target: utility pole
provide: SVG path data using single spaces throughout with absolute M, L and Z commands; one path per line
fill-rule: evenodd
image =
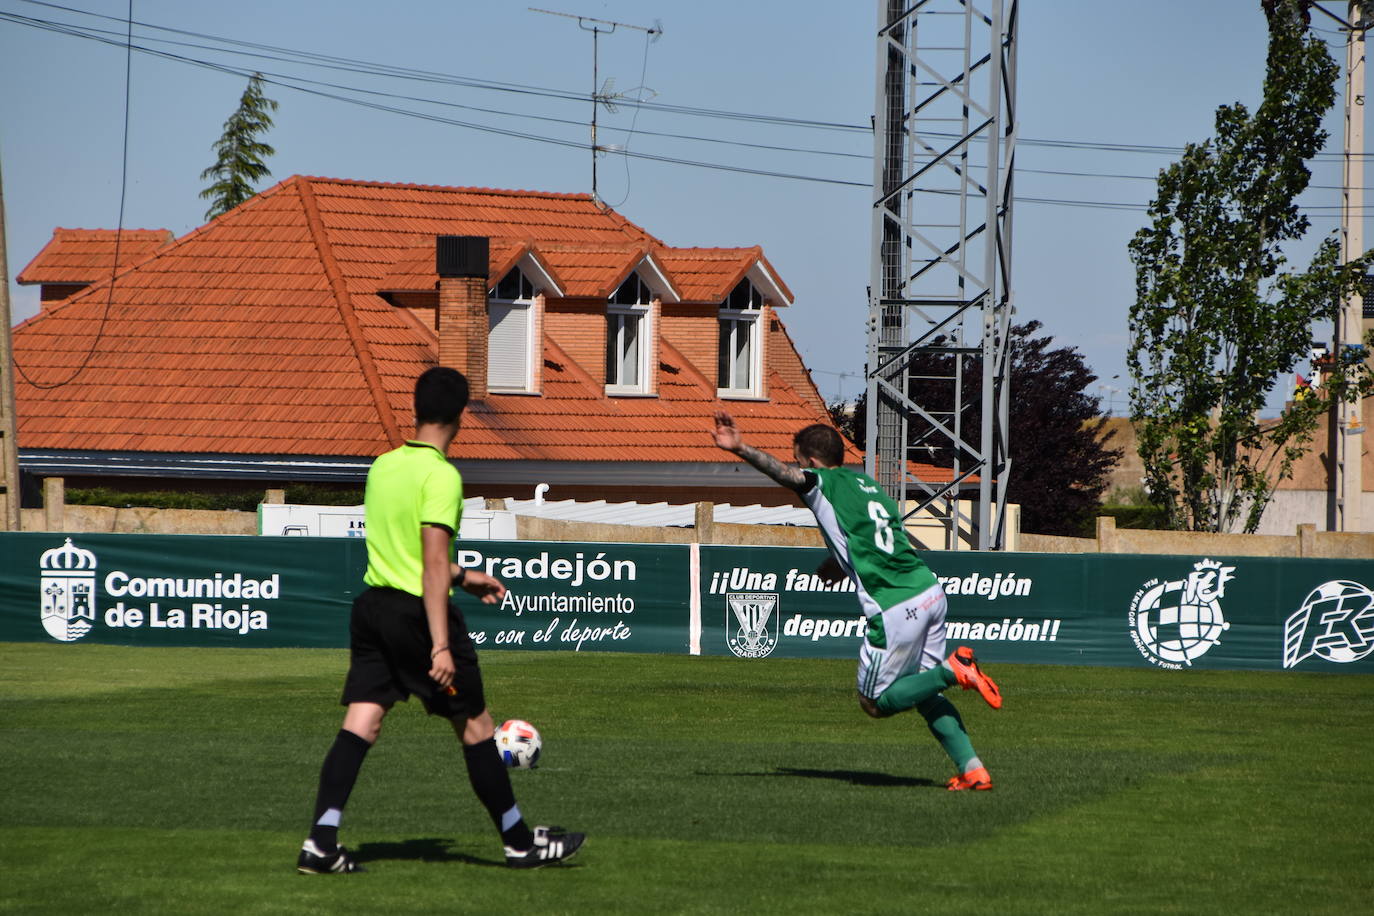
M 1365 26 L 1361 0 L 1349 0 L 1348 11 L 1341 229 L 1341 260 L 1347 263 L 1363 255 Z M 1362 465 L 1364 444 L 1363 409 L 1360 397 L 1356 395 L 1333 405 L 1333 433 L 1336 441 L 1333 484 L 1334 530 L 1351 532 L 1363 530 L 1363 496 Z M 1363 335 L 1363 300 L 1360 292 L 1354 292 L 1342 305 L 1336 325 L 1334 347 L 1338 360 L 1351 347 L 1361 346 Z
M 928 516 L 940 522 L 943 536 L 922 545 L 934 549 L 1002 549 L 1006 542 L 1006 490 L 1012 470 L 1008 451 L 1013 177 L 1017 136 L 1016 83 L 1018 0 L 994 0 L 976 5 L 965 0 L 877 0 L 873 191 L 868 315 L 866 469 L 901 507 L 905 519 Z M 945 395 L 939 404 L 915 403 L 910 382 L 921 360 L 948 368 L 923 378 L 925 391 L 938 387 Z M 935 479 L 923 480 L 915 469 L 932 453 L 946 456 Z M 965 382 L 979 379 L 976 396 Z
M 0 175 L 0 530 L 18 531 L 20 527 L 20 488 L 17 455 L 14 367 L 11 339 L 11 314 L 7 260 L 5 219 L 2 175 Z
M 614 102 L 617 96 L 612 90 L 613 80 L 609 78 L 604 86 L 599 86 L 599 35 L 613 33 L 618 26 L 642 31 L 652 38 L 656 38 L 662 34 L 661 24 L 649 27 L 530 7 L 529 11 L 575 19 L 582 30 L 591 32 L 593 36 L 593 77 L 591 97 L 592 109 L 590 132 L 590 146 L 592 157 L 592 178 L 591 191 L 593 198 L 599 200 L 597 178 L 597 154 L 606 150 L 598 142 L 598 105 L 605 105 L 608 111 L 613 114 L 617 111 Z M 604 29 L 597 26 L 609 26 Z

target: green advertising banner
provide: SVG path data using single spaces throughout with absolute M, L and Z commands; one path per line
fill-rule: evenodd
M 935 552 L 926 556 L 949 597 L 947 644 L 970 644 L 987 662 L 1374 672 L 1374 560 Z M 541 542 L 473 541 L 461 545 L 458 560 L 502 578 L 509 592 L 494 606 L 459 595 L 474 640 L 483 648 L 731 655 L 747 660 L 781 657 L 855 658 L 864 628 L 851 582 L 828 586 L 813 573 L 825 555 L 823 549 Z M 147 646 L 346 647 L 350 603 L 362 586 L 366 542 L 359 538 L 263 537 L 0 533 L 0 641 L 90 642 Z
M 1182 668 L 1256 668 L 1374 672 L 1374 561 L 1258 558 L 929 552 L 926 557 L 948 595 L 947 644 L 969 644 L 988 661 Z M 855 657 L 864 630 L 851 582 L 827 587 L 813 572 L 826 555 L 822 549 L 701 547 L 701 652 L 745 657 Z
M 1094 591 L 1113 630 L 1125 630 L 1128 648 L 1112 648 L 1135 663 L 1168 668 L 1263 668 L 1374 673 L 1374 560 L 1286 559 L 1239 557 L 1115 556 L 1099 558 Z
M 365 540 L 357 538 L 56 534 L 0 534 L 0 641 L 88 642 L 156 646 L 347 647 L 350 603 L 364 586 Z M 456 556 L 462 564 L 488 570 L 508 584 L 502 603 L 490 607 L 460 593 L 457 598 L 475 642 L 482 647 L 684 653 L 688 651 L 688 551 L 685 546 L 548 544 L 485 541 L 477 548 L 464 546 Z
M 856 657 L 864 626 L 852 582 L 827 585 L 813 573 L 827 554 L 820 548 L 701 548 L 703 653 L 734 654 L 745 658 L 770 656 Z M 928 559 L 949 596 L 948 641 L 974 644 L 998 644 L 996 657 L 1010 662 L 1083 663 L 1101 649 L 1100 633 L 1089 622 L 1100 615 L 1089 600 L 1082 559 L 1075 557 L 1044 557 L 1040 555 L 932 553 Z M 751 612 L 756 617 L 768 613 L 767 626 L 741 626 Z M 752 639 L 742 632 L 752 628 Z
M 49 640 L 148 646 L 329 647 L 347 645 L 349 607 L 365 567 L 365 543 L 360 539 L 333 539 L 91 534 L 0 533 L 0 639 L 11 641 Z
M 689 549 L 683 545 L 593 544 L 554 542 L 472 541 L 464 543 L 455 556 L 462 566 L 482 569 L 502 580 L 508 592 L 498 605 L 485 605 L 469 599 L 461 603 L 473 638 L 480 647 L 682 654 L 688 652 L 688 615 Z

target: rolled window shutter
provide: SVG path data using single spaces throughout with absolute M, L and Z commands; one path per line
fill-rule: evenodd
M 488 386 L 492 388 L 518 389 L 523 390 L 529 388 L 529 323 L 531 319 L 531 309 L 526 305 L 514 305 L 491 302 L 489 306 L 488 373 Z

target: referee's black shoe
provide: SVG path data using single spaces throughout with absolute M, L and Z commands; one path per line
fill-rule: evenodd
M 505 846 L 506 865 L 513 868 L 535 868 L 569 859 L 579 850 L 585 839 L 585 834 L 565 831 L 562 827 L 536 826 L 534 830 L 534 843 L 528 850 L 521 851 Z
M 313 840 L 307 839 L 303 844 L 297 863 L 297 871 L 302 874 L 343 874 L 364 872 L 366 870 L 350 856 L 344 847 L 340 846 L 332 853 L 323 853 Z

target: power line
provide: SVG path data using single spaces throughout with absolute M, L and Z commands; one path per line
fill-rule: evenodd
M 583 127 L 584 121 L 477 106 L 411 95 L 344 85 L 256 68 L 251 71 L 136 44 L 135 50 L 171 60 L 198 65 L 237 75 L 253 72 L 261 72 L 280 81 L 290 80 L 347 91 L 466 110 L 503 117 L 510 117 Z M 755 149 L 772 152 L 784 152 L 861 159 L 870 159 L 870 154 L 814 149 L 792 145 L 753 143 L 745 141 L 639 129 L 633 126 L 628 130 L 612 126 L 606 129 L 622 132 Z M 361 74 L 423 80 L 427 82 L 448 82 L 483 89 L 497 88 L 566 101 L 586 102 L 591 96 L 572 92 L 517 89 L 514 84 L 498 84 L 423 77 L 421 71 L 366 69 L 351 67 L 331 67 Z M 116 41 L 109 37 L 116 34 L 110 31 L 21 16 L 13 13 L 0 12 L 0 19 L 35 28 L 117 46 L 123 46 L 123 36 Z M 241 53 L 215 47 L 152 38 L 147 39 L 161 44 L 234 54 Z M 290 63 L 301 62 L 277 56 L 253 54 L 248 56 Z M 628 98 L 623 104 L 636 107 L 635 117 L 646 103 Z
M 589 102 L 593 94 L 466 77 L 402 67 L 268 45 L 178 29 L 140 21 L 135 23 L 141 27 L 269 53 L 265 54 L 233 51 L 223 47 L 190 45 L 196 48 L 306 64 L 367 74 L 457 85 L 472 88 L 554 98 L 567 101 Z M 696 116 L 765 123 L 777 125 L 870 133 L 869 125 L 666 104 L 642 100 L 627 100 L 627 104 L 651 110 Z M 113 20 L 112 17 L 38 0 L 24 0 L 26 3 L 99 19 Z M 33 24 L 55 25 L 78 31 L 99 31 L 82 26 L 60 23 L 7 13 L 5 17 Z M 149 37 L 149 40 L 175 45 L 183 43 Z M 292 55 L 285 58 L 274 55 Z
M 262 72 L 264 83 L 368 108 L 504 136 L 576 149 L 586 149 L 580 142 L 454 119 L 323 91 L 301 83 L 384 96 L 389 94 L 260 71 L 247 70 L 134 44 L 130 39 L 129 48 L 154 56 L 242 77 Z M 619 154 L 634 158 L 721 171 L 853 187 L 871 187 L 869 182 L 805 175 L 772 169 L 764 169 L 701 161 L 636 151 L 624 150 Z M 123 44 L 78 30 L 72 31 L 60 24 L 52 23 L 39 26 L 45 29 L 115 45 Z M 0 20 L 7 19 L 14 21 L 13 14 L 0 13 Z M 410 99 L 414 101 L 428 102 L 432 100 Z
M 591 100 L 593 94 L 447 74 L 234 39 L 140 21 L 135 21 L 139 27 L 218 43 L 222 46 L 190 44 L 149 37 L 152 41 L 232 54 L 238 54 L 364 74 L 585 103 Z M 779 126 L 855 132 L 872 135 L 872 124 L 811 119 L 626 99 L 625 105 L 659 112 L 769 124 Z M 1176 156 L 1186 151 L 1182 146 L 1022 137 L 1017 141 L 1022 146 Z M 76 37 L 93 37 L 85 33 L 101 30 L 4 13 L 0 15 L 13 21 L 38 27 L 57 26 Z M 39 0 L 22 0 L 29 4 L 95 18 L 123 22 L 117 18 Z M 959 135 L 927 130 L 926 136 L 958 139 Z M 1343 153 L 1318 153 L 1318 158 L 1341 158 Z M 816 154 L 853 156 L 863 155 L 810 150 Z M 251 50 L 235 51 L 222 45 Z M 709 142 L 729 142 L 690 137 Z
M 17 372 L 31 386 L 40 390 L 53 390 L 73 382 L 85 369 L 99 347 L 112 305 L 120 263 L 120 256 L 127 190 L 130 110 L 133 9 L 133 0 L 128 0 L 128 30 L 126 40 L 122 156 L 121 165 L 120 199 L 111 272 L 104 307 L 92 342 L 74 372 L 62 381 L 55 383 L 40 383 L 29 377 L 12 353 L 11 358 Z
M 1 20 L 125 48 L 165 59 L 242 77 L 263 72 L 264 82 L 291 90 L 375 110 L 488 133 L 575 149 L 584 149 L 582 142 L 457 119 L 339 94 L 351 93 L 565 125 L 583 127 L 582 121 L 518 113 L 322 81 L 287 74 L 249 70 L 132 43 L 132 23 L 126 35 L 116 37 L 109 31 L 0 12 Z M 712 170 L 859 188 L 871 188 L 871 182 L 802 174 L 779 169 L 748 167 L 626 149 L 614 151 L 626 157 Z M 871 160 L 872 155 L 725 140 L 640 130 L 639 134 L 768 150 Z M 1021 145 L 1162 154 L 1181 152 L 1181 148 L 1132 144 L 1103 144 L 1080 141 L 1020 139 Z M 1140 212 L 1149 208 L 1147 203 L 1101 201 L 1047 197 L 1017 196 L 1016 201 L 1023 203 Z M 368 64 L 371 69 L 356 72 L 433 82 L 456 81 L 464 79 L 419 71 Z M 337 62 L 349 59 L 283 49 L 136 22 L 140 26 L 215 40 Z M 482 81 L 463 81 L 476 88 L 498 88 L 530 94 L 549 94 L 564 100 L 585 101 L 591 96 Z M 1086 177 L 1151 180 L 1149 176 L 1042 169 L 1017 168 L 1028 173 Z M 112 18 L 36 0 L 24 2 L 105 19 Z M 777 120 L 791 126 L 806 124 L 834 127 L 836 122 L 811 122 L 790 118 Z M 709 109 L 689 109 L 684 106 L 658 106 L 703 115 Z M 1311 206 L 1302 210 L 1339 210 L 1337 206 Z M 726 113 L 733 117 L 764 119 L 762 115 Z M 203 50 L 240 53 L 219 48 L 194 45 Z M 185 43 L 154 39 L 164 44 L 181 45 Z M 1312 186 L 1317 189 L 1340 190 L 1330 186 Z M 927 136 L 950 136 L 935 132 L 929 132 Z M 946 193 L 930 189 L 922 193 Z

